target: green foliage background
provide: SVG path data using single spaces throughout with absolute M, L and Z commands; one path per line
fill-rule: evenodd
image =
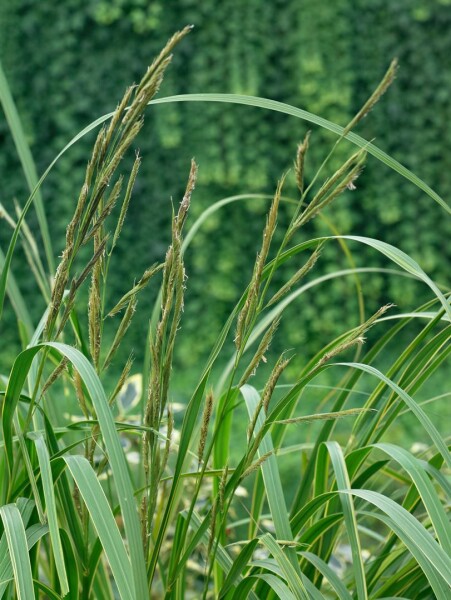
M 313 0 L 233 0 L 105 1 L 67 0 L 63 2 L 12 0 L 0 4 L 0 53 L 40 174 L 69 139 L 97 116 L 113 110 L 127 83 L 139 76 L 170 35 L 188 22 L 196 28 L 178 49 L 160 95 L 202 92 L 224 92 L 262 96 L 293 104 L 345 125 L 377 84 L 393 56 L 398 56 L 401 67 L 395 84 L 358 130 L 419 175 L 446 199 L 450 197 L 451 171 L 442 150 L 451 147 L 451 70 L 444 68 L 451 53 L 451 0 L 336 0 L 332 2 Z M 296 146 L 308 128 L 286 116 L 249 107 L 181 103 L 151 108 L 138 144 L 144 159 L 111 282 L 111 294 L 116 300 L 149 265 L 163 257 L 168 240 L 171 199 L 179 203 L 192 156 L 196 157 L 201 169 L 193 204 L 194 216 L 218 199 L 238 193 L 253 192 L 272 193 L 282 172 L 291 166 Z M 209 220 L 189 251 L 186 308 L 176 366 L 193 371 L 212 343 L 231 304 L 238 297 L 251 268 L 267 206 L 261 199 L 232 204 Z M 437 281 L 450 282 L 446 267 L 451 258 L 451 245 L 438 246 L 451 236 L 451 224 L 440 208 L 414 187 L 370 160 L 355 192 L 349 192 L 330 210 L 339 233 L 358 233 L 385 240 L 410 253 Z M 358 321 L 353 283 L 340 281 L 337 290 L 343 300 L 339 305 L 330 303 L 328 287 L 315 291 L 315 304 L 306 301 L 292 310 L 298 326 L 283 327 L 278 337 L 283 347 L 301 347 L 308 355 L 331 336 Z M 65 225 L 73 211 L 93 136 L 74 146 L 59 163 L 42 190 L 56 251 L 61 253 Z M 0 121 L 1 202 L 12 212 L 14 197 L 24 204 L 27 194 L 7 125 L 2 117 Z M 421 287 L 411 281 L 373 275 L 364 282 L 371 308 L 392 300 L 406 310 L 419 305 Z M 128 335 L 139 367 L 143 361 L 144 335 L 152 303 L 152 290 L 141 302 L 140 313 Z M 36 322 L 44 308 L 35 299 L 34 284 L 19 253 L 13 267 L 24 295 L 33 306 Z M 333 136 L 314 130 L 307 165 L 312 175 L 331 145 Z M 339 249 L 324 256 L 319 268 L 329 271 L 331 263 L 348 266 Z M 12 357 L 19 342 L 5 337 L 0 351 L 2 358 Z M 362 264 L 381 265 L 383 260 L 371 254 L 360 257 Z M 8 242 L 10 231 L 2 221 L 0 236 L 2 247 Z M 311 226 L 319 234 L 329 231 L 320 221 Z M 296 198 L 292 178 L 284 192 Z M 344 145 L 336 161 L 350 150 Z

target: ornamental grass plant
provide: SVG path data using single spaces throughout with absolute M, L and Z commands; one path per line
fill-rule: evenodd
M 22 350 L 11 365 L 1 365 L 0 534 L 0 598 L 143 599 L 154 598 L 252 598 L 315 599 L 449 598 L 451 582 L 450 467 L 449 439 L 425 409 L 443 393 L 419 403 L 418 393 L 449 358 L 451 308 L 448 295 L 409 255 L 386 242 L 357 235 L 341 235 L 331 223 L 331 235 L 311 239 L 306 224 L 357 187 L 368 155 L 388 165 L 450 212 L 446 203 L 418 177 L 352 130 L 372 109 L 396 76 L 395 60 L 365 105 L 344 128 L 297 108 L 257 97 L 200 94 L 154 99 L 174 49 L 191 28 L 175 34 L 138 83 L 129 88 L 113 113 L 95 120 L 64 148 L 39 181 L 7 83 L 1 72 L 1 99 L 30 189 L 30 197 L 15 216 L 3 210 L 4 224 L 13 230 L 8 251 L 2 256 L 1 307 L 6 297 L 15 310 Z M 251 277 L 219 335 L 194 389 L 184 391 L 185 405 L 175 408 L 171 391 L 176 372 L 171 370 L 183 313 L 186 278 L 184 258 L 197 231 L 213 212 L 224 210 L 233 199 L 217 200 L 193 223 L 189 217 L 199 165 L 193 160 L 187 172 L 186 194 L 173 207 L 170 243 L 163 261 L 152 265 L 111 304 L 107 285 L 142 159 L 133 147 L 146 113 L 156 103 L 182 101 L 240 103 L 283 112 L 334 132 L 338 138 L 315 173 L 309 165 L 309 147 L 316 137 L 307 133 L 299 145 L 291 172 L 282 175 L 269 202 L 258 255 L 245 257 L 253 266 Z M 275 357 L 270 347 L 288 305 L 315 301 L 307 291 L 332 279 L 352 277 L 360 299 L 360 274 L 373 270 L 354 266 L 353 254 L 362 244 L 383 255 L 393 276 L 415 278 L 430 291 L 430 301 L 414 310 L 388 305 L 367 316 L 361 299 L 354 327 L 331 340 L 314 356 L 303 356 L 301 348 L 288 349 Z M 66 234 L 65 246 L 56 269 L 49 230 L 39 190 L 51 169 L 70 146 L 93 129 L 99 130 Z M 109 375 L 139 303 L 140 293 L 153 285 L 157 299 L 143 342 L 147 358 L 142 378 L 142 391 L 127 399 L 132 383 L 133 354 L 121 367 L 113 386 Z M 47 308 L 38 324 L 33 323 L 14 279 L 14 252 L 19 242 Z M 423 434 L 418 452 L 386 440 L 406 411 L 417 419 Z M 345 251 L 350 267 L 319 276 L 314 271 L 326 245 Z M 37 211 L 44 247 L 41 252 L 25 219 L 32 204 Z M 344 163 L 333 174 L 326 174 L 338 144 L 354 145 Z M 282 230 L 278 217 L 280 204 L 286 203 L 291 217 Z M 284 192 L 287 177 L 296 181 L 297 197 L 287 197 Z M 293 378 L 289 366 L 294 354 L 302 357 L 303 365 Z M 337 384 L 321 388 L 321 373 L 330 372 Z M 124 172 L 122 157 L 136 153 L 131 172 Z M 393 353 L 393 340 L 408 340 L 401 352 Z M 311 404 L 312 387 L 322 395 L 320 404 Z M 289 456 L 292 467 L 288 479 L 282 467 Z M 381 356 L 389 366 L 385 373 L 378 367 Z M 343 422 L 347 437 L 336 432 Z

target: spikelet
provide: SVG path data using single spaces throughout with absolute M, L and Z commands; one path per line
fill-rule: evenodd
M 48 340 L 51 334 L 63 299 L 64 291 L 68 281 L 69 275 L 69 256 L 71 248 L 66 248 L 63 252 L 61 260 L 57 268 L 55 276 L 49 309 L 44 331 L 44 335 Z
M 362 149 L 351 156 L 323 185 L 307 207 L 295 221 L 289 233 L 290 237 L 295 231 L 317 215 L 327 206 L 349 187 L 361 173 L 366 156 L 366 151 Z
M 213 403 L 213 392 L 211 389 L 206 396 L 203 414 L 202 418 L 202 422 L 199 441 L 197 453 L 199 467 L 202 462 L 204 451 L 208 433 L 208 429 L 212 413 Z
M 157 70 L 165 59 L 179 42 L 193 29 L 193 25 L 189 25 L 184 27 L 181 31 L 176 32 L 168 41 L 157 57 L 153 60 L 136 91 L 136 94 L 139 94 L 152 78 Z
M 101 293 L 100 289 L 101 275 L 101 266 L 100 262 L 96 262 L 93 269 L 92 273 L 88 304 L 88 321 L 89 335 L 90 351 L 94 366 L 98 369 L 99 363 L 101 340 Z
M 85 244 L 93 238 L 100 229 L 108 217 L 111 213 L 115 206 L 118 198 L 121 192 L 123 180 L 123 176 L 121 175 L 118 180 L 115 184 L 105 204 L 100 213 L 97 217 L 90 231 L 88 231 L 85 237 L 82 242 L 82 244 Z
M 114 112 L 109 125 L 105 133 L 105 145 L 108 147 L 111 142 L 113 141 L 113 137 L 122 118 L 128 105 L 133 92 L 136 86 L 129 86 L 126 90 L 122 99 Z
M 247 438 L 249 442 L 255 430 L 259 414 L 263 408 L 265 415 L 266 415 L 268 411 L 269 403 L 279 378 L 291 360 L 291 358 L 287 359 L 284 358 L 284 354 L 282 354 L 277 361 L 264 388 L 259 401 L 255 409 L 247 429 Z
M 175 220 L 175 224 L 178 232 L 180 234 L 186 219 L 190 205 L 191 199 L 192 194 L 194 190 L 197 178 L 198 170 L 198 166 L 193 158 L 191 164 L 190 171 L 187 184 L 186 189 Z
M 119 379 L 112 393 L 109 398 L 108 402 L 110 406 L 113 404 L 117 396 L 123 387 L 130 373 L 133 364 L 134 358 L 132 354 L 130 354 L 123 369 Z
M 68 362 L 68 358 L 64 356 L 57 366 L 50 375 L 44 384 L 40 396 L 42 398 L 48 390 L 64 371 L 66 369 Z
M 137 302 L 135 294 L 131 298 L 118 328 L 115 336 L 108 353 L 103 364 L 102 370 L 106 369 L 110 365 L 111 361 L 115 354 L 127 330 L 131 323 L 134 314 L 136 309 Z
M 207 549 L 207 559 L 210 555 L 214 543 L 216 532 L 216 527 L 217 515 L 219 504 L 219 498 L 217 497 L 214 502 L 211 510 L 210 519 L 210 534 Z
M 115 246 L 122 230 L 134 186 L 141 162 L 141 158 L 137 152 L 135 159 L 133 167 L 130 175 L 121 209 L 119 217 L 113 237 L 112 246 L 110 250 L 110 254 Z
M 300 268 L 280 290 L 274 294 L 267 304 L 268 307 L 277 302 L 296 284 L 314 267 L 320 255 L 323 244 L 322 242 L 315 250 L 311 255 L 303 267 Z
M 331 420 L 335 420 L 348 417 L 358 416 L 366 412 L 377 412 L 377 409 L 361 408 L 355 408 L 351 409 L 347 409 L 339 411 L 315 414 L 274 421 L 274 423 L 281 424 L 296 424 L 309 423 L 317 421 Z
M 382 307 L 365 322 L 353 330 L 348 338 L 323 355 L 314 367 L 315 370 L 322 366 L 339 354 L 356 345 L 363 344 L 365 340 L 363 336 L 383 314 L 393 306 L 391 303 Z
M 219 486 L 218 494 L 219 506 L 220 514 L 222 515 L 224 514 L 225 500 L 225 494 L 229 468 L 227 463 L 226 464 L 222 474 Z
M 257 256 L 254 266 L 253 274 L 249 286 L 245 302 L 238 316 L 235 337 L 235 343 L 237 350 L 241 349 L 248 329 L 254 318 L 258 302 L 258 297 L 263 269 L 265 265 L 272 239 L 274 233 L 277 225 L 277 217 L 283 185 L 286 178 L 286 174 L 284 174 L 279 182 L 267 217 L 266 224 L 264 229 L 261 249 Z
M 308 131 L 304 138 L 304 140 L 298 145 L 295 163 L 294 162 L 295 171 L 296 183 L 299 190 L 302 196 L 304 189 L 304 167 L 305 157 L 309 147 L 309 142 L 311 131 Z
M 163 269 L 164 265 L 160 264 L 161 265 L 154 265 L 146 270 L 138 282 L 125 294 L 108 314 L 109 317 L 113 316 L 125 307 L 128 303 L 131 297 L 139 292 L 146 287 L 152 277 L 157 273 Z
M 101 270 L 101 264 L 103 257 L 106 245 L 108 241 L 108 236 L 105 236 L 102 241 L 101 240 L 93 255 L 85 267 L 80 275 L 74 280 L 75 290 L 79 288 L 85 280 L 93 268 L 96 266 Z
M 353 118 L 344 130 L 343 135 L 344 136 L 359 122 L 368 114 L 393 82 L 398 68 L 398 62 L 396 58 L 394 58 L 391 63 L 383 78 L 375 90 L 363 106 Z
M 168 461 L 172 439 L 172 436 L 174 424 L 174 418 L 173 413 L 168 404 L 167 413 L 167 429 L 165 445 L 163 455 L 161 460 L 160 473 L 160 477 L 162 476 L 165 470 Z
M 82 380 L 77 370 L 74 369 L 73 375 L 73 379 L 76 395 L 82 411 L 86 419 L 90 419 L 90 412 L 87 405 L 86 400 L 83 389 Z
M 245 384 L 249 377 L 253 376 L 261 361 L 266 362 L 265 355 L 267 351 L 280 322 L 280 317 L 276 317 L 272 322 L 262 338 L 258 347 L 253 357 L 240 380 L 238 387 L 240 387 Z
M 261 466 L 273 453 L 273 451 L 268 451 L 270 452 L 267 452 L 261 456 L 245 470 L 241 476 L 241 480 L 242 480 L 254 472 L 258 470 Z

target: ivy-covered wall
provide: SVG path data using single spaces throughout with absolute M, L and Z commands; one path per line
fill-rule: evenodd
M 358 130 L 417 173 L 449 202 L 451 185 L 450 153 L 451 131 L 451 72 L 447 67 L 451 53 L 451 0 L 337 0 L 328 3 L 315 0 L 160 0 L 67 0 L 63 2 L 10 0 L 0 6 L 0 56 L 15 97 L 40 173 L 73 135 L 94 118 L 114 108 L 125 86 L 137 78 L 172 32 L 190 22 L 196 27 L 177 51 L 160 95 L 196 92 L 225 92 L 263 96 L 299 106 L 344 125 L 370 94 L 394 55 L 401 64 L 396 82 Z M 281 173 L 291 166 L 296 146 L 309 127 L 299 120 L 249 107 L 180 103 L 151 108 L 138 144 L 144 160 L 116 264 L 111 294 L 118 297 L 154 260 L 162 258 L 167 244 L 171 198 L 177 203 L 185 183 L 191 156 L 195 156 L 200 166 L 200 176 L 194 199 L 193 216 L 221 197 L 248 192 L 272 192 Z M 187 300 L 179 359 L 186 368 L 194 368 L 209 348 L 229 308 L 237 298 L 251 269 L 249 257 L 255 254 L 264 217 L 266 203 L 256 200 L 231 205 L 208 221 L 188 252 Z M 438 204 L 371 158 L 355 192 L 349 192 L 328 212 L 340 232 L 379 237 L 404 249 L 438 280 L 448 284 L 451 246 L 443 241 L 451 238 L 451 223 Z M 331 302 L 330 288 L 323 287 L 291 310 L 279 336 L 285 347 L 302 346 L 308 354 L 316 347 L 316 340 L 357 321 L 356 302 L 351 280 L 333 284 L 342 302 Z M 61 251 L 65 226 L 74 206 L 93 136 L 74 146 L 58 164 L 42 191 L 56 251 Z M 403 308 L 414 308 L 421 299 L 421 286 L 408 280 L 373 275 L 363 280 L 373 307 L 387 301 L 403 302 Z M 0 118 L 1 203 L 10 208 L 15 197 L 23 203 L 26 191 L 6 123 Z M 334 136 L 314 129 L 307 166 L 312 174 L 327 152 Z M 128 333 L 139 363 L 143 331 L 149 315 L 152 297 L 151 291 L 142 303 L 136 324 Z M 319 266 L 325 273 L 333 264 L 348 265 L 336 247 L 328 249 Z M 32 282 L 17 260 L 14 267 L 24 294 L 32 297 Z M 357 248 L 357 259 L 374 266 L 386 264 L 381 258 Z M 309 234 L 328 231 L 320 221 L 314 222 Z M 3 247 L 10 233 L 2 224 L 0 237 Z M 350 151 L 344 144 L 335 161 Z M 296 194 L 290 181 L 285 194 Z

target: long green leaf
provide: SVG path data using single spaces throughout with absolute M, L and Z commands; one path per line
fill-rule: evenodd
M 53 550 L 53 554 L 55 561 L 55 565 L 60 581 L 62 595 L 64 596 L 69 593 L 69 588 L 64 560 L 63 551 L 59 531 L 57 517 L 56 503 L 54 491 L 54 485 L 50 463 L 50 457 L 46 446 L 42 434 L 30 434 L 35 443 L 38 458 L 48 521 L 49 529 Z
M 404 449 L 392 444 L 384 443 L 378 443 L 373 445 L 387 454 L 401 465 L 406 470 L 413 481 L 420 495 L 424 505 L 428 513 L 440 544 L 448 555 L 451 556 L 451 526 L 447 515 L 440 501 L 437 493 L 420 461 Z
M 401 506 L 391 499 L 377 492 L 370 490 L 353 490 L 340 490 L 339 494 L 351 494 L 360 498 L 372 504 L 378 508 L 389 517 L 397 526 L 396 532 L 410 551 L 414 546 L 434 568 L 447 584 L 451 587 L 451 559 L 416 518 Z M 378 518 L 377 514 L 373 515 Z
M 240 104 L 248 106 L 253 106 L 267 110 L 279 112 L 296 117 L 319 126 L 332 132 L 341 137 L 344 132 L 344 128 L 321 117 L 302 109 L 277 101 L 258 97 L 233 94 L 195 94 L 177 95 L 164 98 L 153 99 L 149 104 L 153 105 L 166 103 L 181 102 L 217 102 L 231 104 Z M 350 132 L 343 137 L 360 148 L 365 148 L 366 151 L 411 182 L 426 193 L 434 200 L 447 212 L 451 215 L 451 210 L 444 200 L 423 181 L 400 163 L 373 144 L 354 133 Z
M 284 575 L 286 582 L 296 598 L 301 599 L 305 598 L 308 600 L 310 598 L 305 586 L 305 581 L 302 580 L 297 571 L 300 570 L 294 568 L 292 563 L 288 558 L 272 535 L 269 532 L 260 537 L 262 544 L 267 548 L 278 564 Z
M 322 559 L 310 552 L 301 552 L 301 555 L 311 562 L 326 578 L 334 589 L 339 600 L 353 600 L 351 595 L 335 571 L 325 562 Z
M 364 600 L 368 598 L 362 554 L 357 525 L 357 520 L 354 507 L 352 500 L 349 496 L 342 496 L 342 504 L 344 519 L 352 554 L 353 570 L 356 584 L 357 598 Z M 318 461 L 321 460 L 322 449 L 326 448 L 329 453 L 333 467 L 338 490 L 349 490 L 351 486 L 343 454 L 341 449 L 338 443 L 334 441 L 327 441 L 318 454 Z
M 134 600 L 135 596 L 130 561 L 126 551 L 116 522 L 104 492 L 90 464 L 83 456 L 69 456 L 64 459 L 78 487 L 89 512 L 93 524 L 98 534 L 122 599 L 127 600 Z
M 37 184 L 38 180 L 37 172 L 29 146 L 27 142 L 20 118 L 15 104 L 2 66 L 0 61 L 0 99 L 16 148 L 23 169 L 30 193 L 33 191 Z M 55 269 L 51 239 L 49 232 L 41 195 L 37 192 L 35 201 L 38 220 L 41 231 L 45 251 L 49 269 L 49 272 L 53 273 Z
M 32 573 L 26 535 L 23 521 L 19 510 L 15 504 L 9 504 L 0 507 L 0 516 L 3 522 L 8 547 L 12 566 L 17 593 L 19 600 L 32 600 L 34 597 Z
M 451 468 L 451 454 L 447 445 L 434 425 L 431 420 L 421 407 L 415 402 L 411 396 L 390 379 L 378 370 L 372 366 L 360 363 L 335 363 L 336 366 L 343 366 L 358 369 L 374 376 L 386 384 L 402 399 L 412 412 L 418 419 L 433 441 L 448 467 Z
M 258 457 L 271 453 L 261 466 L 261 470 L 265 487 L 266 494 L 275 529 L 276 535 L 278 539 L 293 541 L 294 539 L 291 529 L 281 480 L 276 458 L 273 452 L 274 450 L 270 434 L 268 432 L 262 440 L 258 449 Z M 246 384 L 240 390 L 246 403 L 249 419 L 252 419 L 260 400 L 260 396 L 255 388 Z M 298 560 L 294 548 L 288 547 L 285 550 L 286 558 L 290 563 L 299 581 L 300 591 L 298 592 L 293 589 L 294 593 L 298 594 L 300 598 L 308 598 L 305 588 L 302 581 L 302 575 L 299 566 Z M 264 424 L 264 415 L 261 411 L 257 418 L 254 436 Z
M 396 247 L 385 242 L 370 238 L 359 236 L 339 236 L 339 239 L 346 239 L 360 242 L 374 248 L 386 256 L 392 261 L 400 266 L 402 269 L 420 279 L 430 287 L 441 303 L 444 308 L 449 319 L 451 320 L 451 305 L 449 300 L 447 300 L 438 287 L 416 262 L 408 255 Z

